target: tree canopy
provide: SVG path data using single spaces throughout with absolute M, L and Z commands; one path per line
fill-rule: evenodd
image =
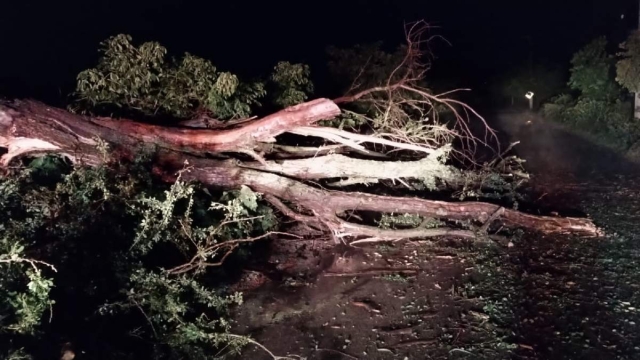
M 260 104 L 267 94 L 267 85 L 275 89 L 271 101 L 281 107 L 291 106 L 306 100 L 313 87 L 309 79 L 310 73 L 309 66 L 302 64 L 294 64 L 284 61 L 277 64 L 267 81 L 244 82 L 232 73 L 220 71 L 208 60 L 186 53 L 178 60 L 166 60 L 167 49 L 156 42 L 149 42 L 136 46 L 132 42 L 132 36 L 121 34 L 112 37 L 101 43 L 102 57 L 95 68 L 85 70 L 78 75 L 76 92 L 77 102 L 70 108 L 82 111 L 98 111 L 102 108 L 127 108 L 150 116 L 161 115 L 168 115 L 180 118 L 188 118 L 199 112 L 205 112 L 217 119 L 244 118 L 250 116 Z

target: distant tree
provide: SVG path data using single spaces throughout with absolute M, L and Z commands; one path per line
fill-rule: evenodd
M 624 42 L 619 45 L 622 51 L 617 54 L 620 57 L 616 64 L 616 81 L 630 92 L 636 93 L 640 92 L 640 31 L 633 31 Z
M 571 61 L 572 66 L 570 79 L 568 84 L 572 89 L 577 90 L 584 96 L 594 100 L 609 100 L 617 98 L 620 94 L 620 90 L 612 75 L 612 71 L 615 60 L 613 56 L 606 52 L 607 41 L 605 37 L 599 37 L 588 44 L 583 48 L 575 53 Z
M 579 93 L 577 97 L 570 94 L 563 94 L 556 97 L 542 108 L 545 117 L 565 124 L 591 136 L 596 140 L 620 151 L 629 151 L 640 139 L 640 129 L 637 123 L 633 121 L 632 112 L 633 104 L 623 96 L 624 90 L 619 84 L 624 85 L 628 90 L 636 89 L 633 84 L 633 62 L 637 61 L 634 56 L 634 49 L 638 49 L 637 40 L 629 41 L 624 44 L 625 51 L 623 59 L 616 63 L 614 57 L 606 51 L 607 40 L 603 37 L 599 37 L 591 42 L 574 54 L 572 60 L 571 77 L 568 85 Z M 617 77 L 612 69 L 616 64 Z
M 616 65 L 616 69 L 617 73 L 616 80 L 618 83 L 629 91 L 635 94 L 634 103 L 634 118 L 640 118 L 640 31 L 634 31 L 629 36 L 619 47 L 623 50 L 618 53 L 619 59 Z

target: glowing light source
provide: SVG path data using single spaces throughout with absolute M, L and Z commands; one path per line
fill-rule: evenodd
M 529 109 L 532 110 L 533 110 L 533 101 L 534 93 L 531 91 L 530 91 L 526 93 L 525 96 L 528 100 L 529 104 Z

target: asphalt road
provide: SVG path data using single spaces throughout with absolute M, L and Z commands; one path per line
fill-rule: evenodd
M 527 160 L 526 167 L 533 174 L 539 177 L 553 176 L 555 178 L 565 175 L 582 180 L 604 181 L 612 177 L 636 175 L 640 174 L 640 165 L 629 160 L 609 149 L 564 129 L 559 125 L 544 119 L 539 115 L 521 111 L 504 111 L 496 114 L 491 120 L 492 125 L 497 129 L 502 136 L 503 141 L 521 141 L 513 150 L 522 158 Z

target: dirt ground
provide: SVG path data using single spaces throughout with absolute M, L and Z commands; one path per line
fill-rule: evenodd
M 496 116 L 494 125 L 503 129 L 509 140 L 522 140 L 516 151 L 528 161 L 528 169 L 533 175 L 529 197 L 534 207 L 553 209 L 560 214 L 587 213 L 606 233 L 601 239 L 588 239 L 568 236 L 548 237 L 516 231 L 508 240 L 508 244 L 476 243 L 454 239 L 416 241 L 362 248 L 328 249 L 329 243 L 321 241 L 280 241 L 271 249 L 270 266 L 279 274 L 259 288 L 245 294 L 245 304 L 236 316 L 235 331 L 252 337 L 278 356 L 315 359 L 640 359 L 640 182 L 638 166 L 602 148 L 532 116 L 516 113 L 503 113 Z M 240 358 L 247 359 L 271 359 L 267 353 L 250 345 Z

